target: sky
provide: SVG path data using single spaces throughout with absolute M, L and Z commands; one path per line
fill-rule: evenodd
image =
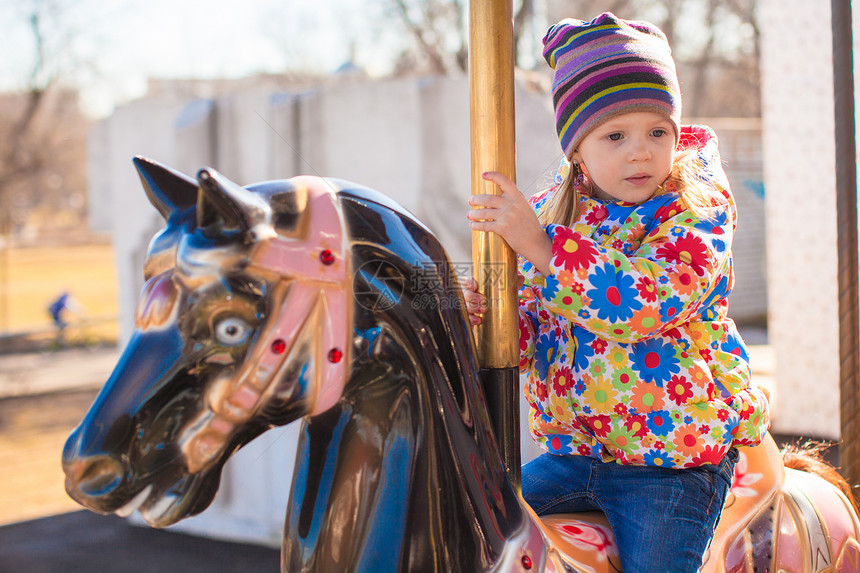
M 390 69 L 391 58 L 403 41 L 383 15 L 383 2 L 371 0 L 161 0 L 0 0 L 0 26 L 6 37 L 0 46 L 0 89 L 18 89 L 26 82 L 35 51 L 27 18 L 35 2 L 50 6 L 46 13 L 57 17 L 45 21 L 51 32 L 46 49 L 52 61 L 61 61 L 65 70 L 73 69 L 72 80 L 81 91 L 85 110 L 96 116 L 108 114 L 115 104 L 144 95 L 147 77 L 174 78 L 238 77 L 259 72 L 279 73 L 288 70 L 329 73 L 352 58 L 372 74 L 383 74 Z

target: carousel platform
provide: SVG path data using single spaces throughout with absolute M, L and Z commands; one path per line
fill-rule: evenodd
M 278 573 L 280 569 L 279 550 L 254 545 L 224 542 L 167 531 L 134 526 L 122 518 L 100 516 L 83 510 L 0 527 L 0 571 L 7 573 L 230 573 L 249 571 L 260 573 Z

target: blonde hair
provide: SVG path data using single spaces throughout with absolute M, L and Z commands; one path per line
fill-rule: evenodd
M 669 175 L 662 185 L 666 192 L 677 191 L 687 209 L 700 218 L 706 218 L 720 195 L 719 190 L 709 179 L 700 175 L 703 165 L 693 148 L 675 151 L 672 168 Z M 583 192 L 590 194 L 591 186 L 580 165 L 572 161 L 567 174 L 555 190 L 539 214 L 539 219 L 542 225 L 556 224 L 572 226 L 578 215 L 578 208 Z

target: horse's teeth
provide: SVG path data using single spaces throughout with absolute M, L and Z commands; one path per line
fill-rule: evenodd
M 171 508 L 176 498 L 172 496 L 164 496 L 159 499 L 149 507 L 148 507 L 144 516 L 144 519 L 149 523 L 160 520 Z
M 149 496 L 152 489 L 152 484 L 149 484 L 140 492 L 126 504 L 114 511 L 114 513 L 121 517 L 127 517 L 139 508 Z

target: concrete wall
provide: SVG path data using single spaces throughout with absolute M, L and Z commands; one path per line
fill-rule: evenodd
M 464 213 L 470 185 L 468 83 L 466 79 L 433 79 L 348 83 L 300 94 L 250 90 L 219 100 L 146 99 L 129 104 L 95 127 L 89 139 L 90 218 L 96 230 L 115 230 L 122 295 L 121 308 L 126 309 L 139 292 L 142 247 L 162 223 L 141 192 L 130 158 L 143 154 L 192 176 L 201 166 L 212 166 L 240 184 L 304 174 L 328 176 L 354 181 L 386 193 L 413 212 L 438 235 L 455 263 L 470 263 L 471 238 L 465 219 L 451 217 L 453 208 Z M 740 324 L 758 321 L 766 314 L 767 292 L 764 268 L 764 213 L 760 126 L 756 120 L 701 119 L 717 130 L 728 174 L 738 201 L 741 220 L 734 246 L 736 285 L 731 301 L 731 314 Z M 526 196 L 547 187 L 561 156 L 548 97 L 517 86 L 517 183 Z M 127 337 L 132 325 L 124 320 L 123 332 Z M 129 251 L 141 251 L 129 260 Z
M 459 269 L 469 270 L 471 239 L 465 217 L 470 180 L 468 80 L 431 78 L 337 84 L 306 93 L 274 93 L 252 89 L 219 100 L 144 100 L 128 105 L 97 126 L 90 139 L 90 173 L 93 219 L 113 228 L 120 283 L 123 337 L 129 337 L 137 298 L 142 284 L 142 262 L 148 240 L 163 223 L 146 201 L 131 162 L 132 155 L 143 154 L 190 175 L 209 164 L 240 184 L 304 174 L 328 176 L 351 180 L 386 193 L 412 211 L 438 235 Z M 280 536 L 294 458 L 298 425 L 267 433 L 234 456 L 225 467 L 220 492 L 208 511 L 175 527 L 190 532 L 277 545 Z M 735 251 L 738 279 L 733 301 L 742 312 L 737 319 L 764 315 L 766 304 L 763 273 L 762 198 L 754 192 L 761 187 L 758 125 L 723 121 L 713 123 L 723 143 L 728 170 L 746 218 L 736 239 Z M 516 93 L 518 184 L 528 196 L 548 186 L 561 155 L 548 96 L 518 86 Z M 522 439 L 524 460 L 530 459 L 537 451 L 527 434 Z
M 773 401 L 775 431 L 834 438 L 839 438 L 839 348 L 835 192 L 835 161 L 831 23 L 829 0 L 767 0 L 761 3 L 764 160 L 765 169 L 769 297 L 769 337 L 775 353 L 778 392 Z
M 741 325 L 762 325 L 766 320 L 768 301 L 768 286 L 766 272 L 766 237 L 767 223 L 765 215 L 765 188 L 763 177 L 762 135 L 760 121 L 756 119 L 734 119 L 717 118 L 701 120 L 715 129 L 719 137 L 721 154 L 738 209 L 738 225 L 732 246 L 735 278 L 735 287 L 730 297 L 729 313 Z
M 173 123 L 186 103 L 169 100 L 143 100 L 117 110 L 109 119 L 96 125 L 89 137 L 88 168 L 90 220 L 99 224 L 97 230 L 111 230 L 119 287 L 120 326 L 125 341 L 133 328 L 134 312 L 142 283 L 142 273 L 145 250 L 152 235 L 163 226 L 163 221 L 147 200 L 131 160 L 136 155 L 143 155 L 165 162 L 176 161 L 178 141 Z

